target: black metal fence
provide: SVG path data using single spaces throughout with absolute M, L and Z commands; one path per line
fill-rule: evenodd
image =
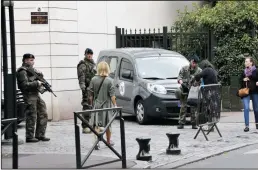
M 122 168 L 126 168 L 127 167 L 126 162 L 126 156 L 125 135 L 124 120 L 122 117 L 122 109 L 121 107 L 117 107 L 115 108 L 109 108 L 101 109 L 87 110 L 76 112 L 74 112 L 74 116 L 75 134 L 76 155 L 76 168 L 79 169 L 89 168 L 102 165 L 119 161 L 122 161 Z M 97 145 L 100 141 L 101 141 L 106 144 L 107 147 L 114 152 L 114 153 L 119 159 L 115 160 L 87 166 L 83 167 L 83 166 L 86 162 L 90 156 Z M 81 156 L 80 135 L 80 128 L 78 124 L 77 123 L 77 118 L 78 118 L 83 122 L 84 122 L 87 127 L 97 136 L 97 140 L 96 141 L 88 153 L 82 161 L 81 160 Z M 114 120 L 118 115 L 119 113 L 120 125 L 121 145 L 121 154 L 120 154 L 111 146 L 107 142 L 103 137 L 103 136 Z M 94 128 L 89 124 L 89 122 L 84 119 L 82 115 L 85 114 L 95 114 L 99 112 L 103 112 L 105 111 L 111 111 L 114 113 L 111 119 L 107 125 L 101 133 L 96 132 Z
M 179 52 L 180 53 L 187 57 L 192 54 L 196 54 L 200 56 L 201 59 L 213 59 L 214 55 L 213 50 L 212 50 L 215 44 L 215 40 L 211 30 L 200 30 L 200 32 L 192 33 L 183 32 L 176 28 L 171 27 L 170 29 L 165 26 L 161 29 L 143 29 L 136 30 L 120 28 L 116 27 L 116 48 L 135 47 L 161 48 Z

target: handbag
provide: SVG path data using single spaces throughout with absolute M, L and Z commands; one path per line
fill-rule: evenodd
M 238 92 L 238 96 L 240 97 L 244 97 L 249 95 L 249 88 L 247 86 L 247 81 L 246 83 L 246 87 L 244 88 L 239 89 Z
M 201 95 L 199 99 L 199 93 L 200 89 L 199 86 L 191 86 L 188 96 L 187 101 L 187 105 L 197 107 L 198 104 L 200 99 L 202 98 L 202 95 L 200 94 Z

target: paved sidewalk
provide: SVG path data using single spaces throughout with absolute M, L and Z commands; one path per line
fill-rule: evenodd
M 19 154 L 19 160 L 18 165 L 19 165 L 18 169 L 40 169 L 38 168 L 47 169 L 52 169 L 56 168 L 61 169 L 59 168 L 66 169 L 75 169 L 76 167 L 76 158 L 74 154 Z M 98 164 L 105 162 L 113 161 L 117 159 L 101 156 L 91 156 L 83 166 L 83 167 L 91 165 Z M 91 167 L 93 168 L 97 168 L 104 169 L 108 168 L 109 169 L 120 169 L 122 166 L 122 161 L 112 163 L 95 167 Z M 6 158 L 2 158 L 2 168 L 7 169 L 12 169 L 12 158 L 8 158 L 4 157 Z M 135 162 L 131 161 L 127 161 L 127 167 L 130 168 L 136 164 Z M 82 154 L 82 158 L 86 157 Z
M 180 167 L 180 169 L 184 169 L 189 168 L 193 169 L 194 168 L 198 169 L 203 168 L 208 169 L 212 168 L 221 169 L 221 168 L 226 169 L 230 168 L 247 169 L 251 168 L 256 169 L 258 169 L 258 164 L 257 160 L 258 156 L 258 144 L 250 146 L 247 147 L 226 153 L 224 153 L 221 155 L 213 157 L 212 158 L 190 164 Z
M 133 168 L 172 168 L 217 154 L 251 144 L 258 143 L 258 130 L 255 129 L 254 123 L 251 123 L 251 130 L 247 133 L 243 132 L 244 125 L 243 120 L 243 113 L 230 113 L 222 113 L 221 121 L 218 125 L 223 137 L 221 139 L 215 131 L 209 135 L 209 141 L 206 141 L 203 135 L 199 134 L 198 138 L 195 141 L 193 138 L 197 131 L 186 126 L 184 130 L 178 130 L 176 126 L 166 125 L 139 125 L 135 122 L 129 121 L 125 121 L 126 135 L 127 161 L 137 162 Z M 51 154 L 55 155 L 66 154 L 70 154 L 75 155 L 75 146 L 74 127 L 73 120 L 66 120 L 68 121 L 52 122 L 49 123 L 47 131 L 47 136 L 51 138 L 51 142 L 43 142 L 19 145 L 19 154 Z M 136 161 L 136 158 L 139 148 L 135 139 L 138 137 L 151 137 L 150 148 L 151 149 L 150 153 L 153 157 L 152 162 Z M 182 150 L 182 154 L 176 156 L 166 155 L 165 152 L 168 145 L 168 140 L 166 134 L 167 132 L 174 133 L 180 133 L 179 140 L 179 146 Z M 81 134 L 81 142 L 82 154 L 87 154 L 87 150 L 92 146 L 93 140 L 93 135 L 89 134 L 90 135 Z M 115 120 L 112 128 L 113 132 L 112 140 L 115 142 L 115 148 L 120 152 L 121 147 L 120 142 L 119 121 Z M 104 143 L 101 143 L 102 150 L 97 151 L 93 151 L 92 155 L 97 156 L 103 156 L 111 158 L 117 158 L 107 147 L 103 147 Z M 2 146 L 2 153 L 11 153 L 11 146 Z M 19 138 L 24 139 L 25 129 L 23 128 L 18 130 Z M 250 122 L 253 122 L 254 118 L 252 111 L 250 114 Z

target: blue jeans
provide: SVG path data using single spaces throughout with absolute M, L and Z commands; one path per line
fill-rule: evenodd
M 251 97 L 252 97 L 252 101 L 253 107 L 255 118 L 255 123 L 258 123 L 258 94 L 251 94 L 248 96 L 243 98 L 242 100 L 244 107 L 244 113 L 245 125 L 248 126 L 249 126 L 249 106 Z

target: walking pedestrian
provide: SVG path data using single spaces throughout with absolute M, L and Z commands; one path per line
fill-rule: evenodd
M 116 102 L 115 92 L 115 88 L 113 84 L 113 80 L 109 77 L 110 71 L 109 65 L 105 62 L 103 61 L 98 64 L 97 69 L 97 75 L 93 77 L 88 88 L 90 99 L 89 103 L 93 106 L 94 109 L 99 109 L 106 108 L 117 107 Z M 98 133 L 100 131 L 100 127 L 106 127 L 108 123 L 112 117 L 112 115 L 113 111 L 101 111 L 97 113 L 92 113 L 90 121 L 90 123 L 95 129 Z M 111 126 L 106 130 L 107 143 L 113 146 L 114 142 L 111 141 Z M 98 143 L 95 149 L 97 150 L 100 148 Z
M 26 123 L 26 142 L 38 142 L 39 140 L 44 141 L 48 141 L 51 139 L 44 136 L 46 131 L 48 118 L 46 105 L 44 101 L 42 99 L 39 94 L 39 91 L 42 87 L 42 82 L 36 79 L 33 75 L 33 74 L 28 71 L 28 69 L 31 69 L 43 77 L 43 74 L 39 71 L 34 68 L 33 68 L 35 56 L 32 54 L 27 53 L 23 55 L 22 63 L 21 67 L 17 69 L 17 81 L 18 87 L 21 91 L 22 92 L 25 105 Z M 36 126 L 36 132 L 35 129 L 35 124 Z
M 95 76 L 96 72 L 96 68 L 95 70 L 96 65 L 93 59 L 92 60 L 93 54 L 93 53 L 92 49 L 88 48 L 85 51 L 84 56 L 85 56 L 84 60 L 82 60 L 78 63 L 77 68 L 77 74 L 79 82 L 80 87 L 82 92 L 82 100 L 81 104 L 83 108 L 82 109 L 84 110 L 91 109 L 88 102 L 89 100 L 87 89 L 89 86 L 91 79 Z M 91 132 L 89 128 L 87 127 L 85 123 L 82 122 L 83 133 L 89 133 Z M 89 122 L 90 118 L 90 115 L 86 115 L 84 114 L 83 116 L 85 120 Z
M 258 71 L 255 65 L 254 61 L 252 57 L 249 56 L 245 58 L 245 68 L 242 73 L 239 80 L 240 82 L 241 89 L 245 89 L 246 91 L 246 95 L 240 94 L 240 90 L 238 93 L 238 96 L 241 97 L 243 103 L 244 109 L 244 113 L 245 125 L 244 132 L 248 132 L 249 130 L 249 109 L 250 99 L 252 99 L 254 113 L 256 126 L 256 129 L 258 129 L 258 86 L 257 88 L 258 77 L 257 73 Z

